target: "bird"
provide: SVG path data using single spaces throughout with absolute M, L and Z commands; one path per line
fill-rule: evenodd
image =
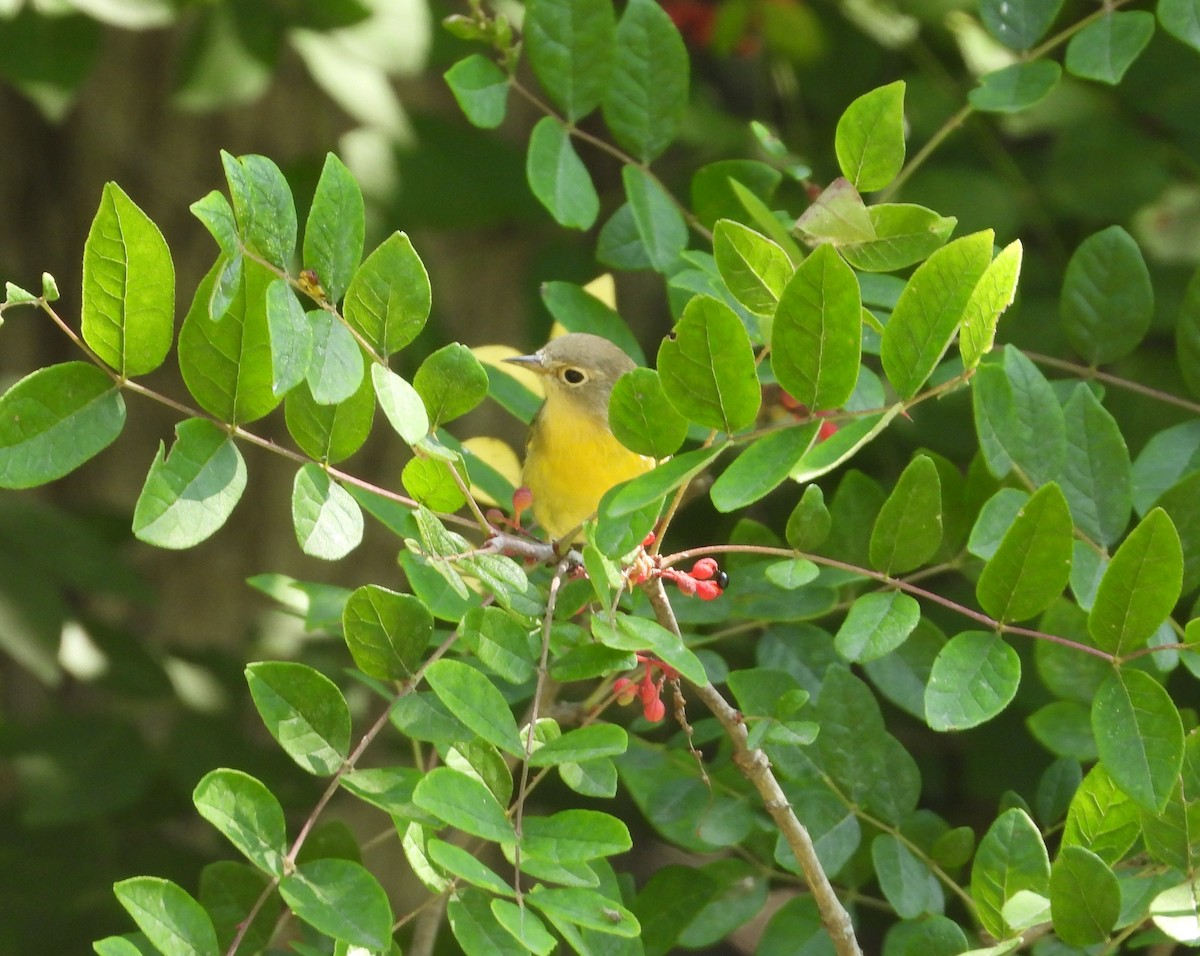
M 602 337 L 587 333 L 568 333 L 553 339 L 535 353 L 505 359 L 544 378 L 546 398 L 531 424 L 521 479 L 532 495 L 532 511 L 539 525 L 554 540 L 581 540 L 582 524 L 595 513 L 602 497 L 612 487 L 654 468 L 655 459 L 632 452 L 619 442 L 610 428 L 608 414 L 610 397 L 617 379 L 637 365 L 620 347 Z

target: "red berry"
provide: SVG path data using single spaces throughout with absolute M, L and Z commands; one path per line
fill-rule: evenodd
M 632 702 L 634 698 L 638 695 L 638 686 L 628 678 L 622 677 L 615 680 L 613 686 L 613 691 L 619 703 L 626 705 Z
M 706 601 L 714 600 L 721 595 L 722 590 L 715 581 L 701 581 L 696 583 L 696 587 L 695 592 L 698 597 Z
M 708 580 L 713 578 L 719 570 L 718 562 L 713 558 L 709 557 L 704 557 L 695 562 L 690 572 L 691 576 L 697 580 Z
M 643 712 L 646 719 L 652 722 L 656 722 L 662 720 L 665 715 L 665 705 L 661 699 L 656 696 L 653 700 L 644 702 Z

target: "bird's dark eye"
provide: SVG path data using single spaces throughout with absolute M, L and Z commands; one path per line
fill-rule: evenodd
M 577 368 L 569 367 L 564 370 L 561 375 L 562 379 L 567 383 L 573 385 L 578 385 L 583 383 L 587 377 L 583 371 Z

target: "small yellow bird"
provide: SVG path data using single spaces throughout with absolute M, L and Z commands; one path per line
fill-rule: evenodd
M 600 336 L 584 333 L 570 333 L 554 339 L 534 354 L 505 359 L 544 377 L 546 400 L 531 425 L 521 480 L 533 495 L 532 510 L 539 524 L 554 539 L 574 538 L 583 522 L 595 513 L 601 498 L 611 487 L 654 468 L 654 459 L 631 452 L 614 437 L 608 422 L 609 399 L 616 379 L 637 366 L 618 346 Z

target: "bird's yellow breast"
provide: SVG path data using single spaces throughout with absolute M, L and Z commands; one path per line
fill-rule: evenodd
M 654 460 L 627 450 L 612 434 L 607 425 L 566 397 L 552 394 L 531 427 L 522 479 L 533 495 L 532 509 L 538 522 L 548 534 L 557 539 L 566 535 L 595 513 L 601 497 L 614 485 L 637 476 L 654 467 Z

